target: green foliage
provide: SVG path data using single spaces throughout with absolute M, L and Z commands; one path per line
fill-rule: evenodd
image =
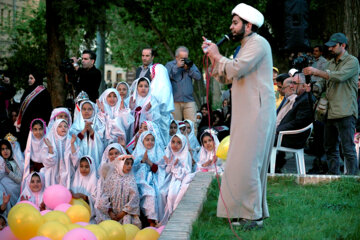
M 294 178 L 278 178 L 269 180 L 268 185 L 267 198 L 271 217 L 264 221 L 264 228 L 260 230 L 255 230 L 248 232 L 244 232 L 237 228 L 235 228 L 236 233 L 243 239 L 360 239 L 360 204 L 359 200 L 360 192 L 360 183 L 358 179 L 346 178 L 334 182 L 323 184 L 302 186 L 295 183 Z M 229 227 L 227 219 L 216 218 L 216 213 L 218 194 L 218 186 L 215 179 L 208 191 L 207 199 L 200 217 L 194 224 L 191 239 L 236 239 Z
M 34 9 L 29 6 L 17 14 L 17 18 L 16 25 L 8 32 L 13 42 L 10 48 L 14 55 L 4 60 L 7 67 L 7 73 L 11 78 L 12 82 L 18 87 L 27 87 L 28 74 L 32 73 L 36 73 L 44 77 L 46 73 L 46 47 L 47 49 L 45 26 L 45 6 L 41 1 L 39 7 Z

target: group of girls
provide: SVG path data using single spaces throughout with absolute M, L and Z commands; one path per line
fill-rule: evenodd
M 5 213 L 20 200 L 31 201 L 41 209 L 46 209 L 41 197 L 45 188 L 54 184 L 60 184 L 70 189 L 74 198 L 81 198 L 91 206 L 91 222 L 99 222 L 108 219 L 134 224 L 140 227 L 147 225 L 153 226 L 166 224 L 185 192 L 196 171 L 215 171 L 215 166 L 221 167 L 221 162 L 215 154 L 219 142 L 215 134 L 210 131 L 201 135 L 201 146 L 195 136 L 194 123 L 188 120 L 181 122 L 173 120 L 169 122 L 166 135 L 161 129 L 159 121 L 162 117 L 157 98 L 151 95 L 150 82 L 146 77 L 135 80 L 132 90 L 125 82 L 120 82 L 116 87 L 105 90 L 95 104 L 84 97 L 77 102 L 73 120 L 67 108 L 57 108 L 53 110 L 48 125 L 41 119 L 35 119 L 31 122 L 27 145 L 23 156 L 16 141 L 1 140 L 0 177 L 0 190 L 3 194 L 0 211 Z

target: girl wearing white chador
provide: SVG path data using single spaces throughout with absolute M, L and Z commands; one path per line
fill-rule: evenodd
M 101 175 L 104 179 L 104 188 L 97 191 L 101 191 L 96 200 L 96 204 L 95 206 L 101 214 L 97 214 L 96 219 L 98 223 L 104 220 L 110 219 L 109 213 L 110 209 L 116 216 L 122 212 L 127 213 L 123 218 L 118 221 L 122 224 L 133 224 L 141 229 L 141 223 L 139 218 L 140 212 L 140 206 L 139 208 L 140 200 L 138 190 L 134 176 L 132 172 L 126 173 L 123 171 L 125 162 L 127 158 L 131 157 L 131 155 L 123 155 L 114 160 L 113 162 L 104 164 L 101 169 Z
M 99 103 L 100 109 L 99 116 L 100 120 L 104 123 L 105 127 L 105 138 L 108 143 L 117 142 L 119 136 L 128 141 L 126 134 L 131 125 L 134 121 L 134 118 L 131 113 L 131 110 L 125 106 L 118 92 L 115 88 L 108 88 L 103 92 L 99 98 Z
M 156 134 L 151 131 L 146 131 L 141 134 L 136 147 L 133 153 L 135 159 L 133 168 L 134 172 L 140 195 L 140 203 L 141 209 L 147 218 L 154 221 L 159 221 L 163 218 L 166 201 L 167 187 L 163 188 L 166 179 L 165 164 L 163 157 L 165 156 L 163 149 L 159 146 Z M 154 146 L 150 149 L 144 145 L 144 139 L 150 135 L 154 138 Z
M 195 173 L 191 174 L 192 168 L 192 159 L 189 151 L 188 142 L 186 138 L 183 134 L 176 133 L 170 140 L 168 146 L 165 151 L 166 157 L 166 171 L 170 176 L 170 181 L 168 189 L 169 189 L 168 193 L 167 200 L 164 217 L 161 221 L 160 225 L 165 225 L 173 212 L 176 208 L 186 191 L 181 191 L 183 184 L 188 184 L 191 180 L 194 174 Z M 181 142 L 181 148 L 175 152 L 173 146 L 173 142 L 177 141 L 179 138 Z
M 41 166 L 43 161 L 44 156 L 43 154 L 43 150 L 46 146 L 44 142 L 44 135 L 39 139 L 35 137 L 34 133 L 33 132 L 33 128 L 36 124 L 37 125 L 43 128 L 44 134 L 46 134 L 46 124 L 44 120 L 40 119 L 35 119 L 31 122 L 30 127 L 30 133 L 28 134 L 28 138 L 26 147 L 24 152 L 25 158 L 24 165 L 24 169 L 22 181 L 22 185 L 21 189 L 23 190 L 25 186 L 26 181 L 26 177 L 27 178 L 31 172 L 31 171 L 30 167 L 32 162 Z M 39 170 L 40 169 L 35 169 L 35 171 Z M 43 182 L 43 183 L 45 187 L 45 182 Z
M 75 193 L 80 193 L 86 196 L 87 196 L 88 203 L 91 209 L 91 217 L 90 221 L 91 223 L 95 223 L 95 211 L 94 206 L 96 198 L 97 179 L 94 161 L 91 156 L 87 155 L 80 158 L 80 161 L 85 158 L 90 167 L 90 172 L 85 176 L 82 175 L 80 171 L 80 167 L 77 168 L 74 178 L 71 184 L 71 189 L 72 193 L 77 194 Z
M 105 149 L 103 153 L 102 158 L 100 165 L 100 168 L 103 164 L 108 163 L 110 163 L 111 162 L 109 154 L 112 149 L 117 149 L 119 153 L 119 155 L 115 156 L 115 158 L 121 155 L 127 154 L 125 149 L 118 143 L 110 143 Z
M 131 92 L 130 88 L 127 82 L 119 82 L 116 87 L 117 90 L 121 98 L 121 101 L 125 103 L 123 104 L 126 107 L 124 108 L 129 108 L 129 104 Z M 131 138 L 132 136 L 131 131 L 131 127 L 126 130 L 126 137 L 127 143 Z M 123 90 L 123 86 L 126 90 L 126 92 L 125 94 L 124 91 L 119 90 L 122 88 Z
M 25 180 L 25 182 L 24 187 L 21 193 L 18 201 L 22 201 L 22 199 L 26 199 L 26 200 L 31 202 L 40 208 L 43 203 L 43 195 L 45 188 L 45 177 L 43 173 L 39 172 L 31 172 L 33 173 L 29 174 Z M 37 192 L 32 191 L 30 185 L 31 180 L 34 175 L 39 177 L 41 182 L 41 189 Z
M 72 123 L 72 119 L 70 111 L 66 108 L 62 107 L 58 107 L 58 108 L 53 109 L 52 114 L 51 112 L 50 121 L 49 119 L 47 130 L 51 129 L 52 126 L 56 120 L 61 118 L 66 120 L 68 122 L 69 128 L 71 127 Z
M 197 167 L 196 171 L 209 172 L 223 172 L 222 164 L 222 160 L 218 158 L 217 159 L 216 152 L 220 143 L 215 133 L 210 130 L 205 130 L 203 134 L 201 135 L 200 139 L 202 144 L 199 155 L 199 160 L 197 163 Z M 208 142 L 209 141 L 213 142 L 212 143 L 210 148 L 204 145 L 204 140 Z M 216 165 L 217 169 L 215 169 L 215 167 L 214 162 Z
M 132 85 L 132 89 L 133 93 L 129 103 L 132 110 L 132 113 L 135 119 L 135 121 L 132 128 L 132 132 L 133 136 L 137 133 L 141 125 L 141 123 L 147 120 L 152 121 L 157 123 L 161 117 L 159 109 L 159 104 L 156 98 L 152 97 L 151 93 L 150 80 L 145 77 L 139 78 L 134 81 Z M 147 92 L 139 91 L 140 87 L 147 84 Z
M 15 205 L 19 197 L 20 193 L 21 184 L 23 169 L 23 159 L 19 158 L 15 153 L 14 155 L 14 150 L 12 145 L 9 141 L 2 139 L 4 140 L 0 140 L 0 147 L 2 148 L 6 146 L 10 151 L 9 156 L 5 156 L 1 150 L 0 157 L 0 183 L 5 190 L 7 196 L 11 194 L 9 203 L 11 207 Z
M 189 134 L 187 129 L 186 128 L 187 134 L 187 138 L 189 142 L 189 146 L 192 157 L 196 164 L 199 160 L 199 152 L 201 148 L 201 147 L 195 135 L 194 130 L 194 124 L 191 120 L 185 119 L 184 122 L 189 124 L 191 129 Z M 196 168 L 196 166 L 194 166 L 193 170 L 197 169 Z
M 168 138 L 168 133 L 170 125 L 171 119 L 171 112 L 173 112 L 175 108 L 174 105 L 174 101 L 172 87 L 169 76 L 168 72 L 165 66 L 159 63 L 152 65 L 151 72 L 151 79 L 152 77 L 151 86 L 151 95 L 156 98 L 159 103 L 159 106 L 161 118 L 159 119 L 158 124 L 166 146 L 170 138 Z
M 57 119 L 54 123 L 49 131 L 46 135 L 44 139 L 46 146 L 42 150 L 42 154 L 44 155 L 43 164 L 44 166 L 45 184 L 46 187 L 56 184 L 61 184 L 69 189 L 72 175 L 75 172 L 71 165 L 71 138 L 68 132 L 67 121 L 63 119 Z M 63 125 L 66 130 L 66 133 L 62 133 L 63 136 L 58 133 Z
M 74 161 L 72 163 L 75 168 L 77 167 L 80 157 L 86 155 L 90 155 L 94 159 L 96 172 L 98 170 L 103 152 L 104 148 L 104 145 L 102 140 L 104 136 L 105 128 L 104 124 L 100 121 L 97 114 L 98 110 L 95 104 L 88 100 L 84 100 L 80 105 L 81 114 L 78 115 L 70 129 L 70 134 L 77 136 L 75 144 L 76 148 L 75 156 L 71 157 Z

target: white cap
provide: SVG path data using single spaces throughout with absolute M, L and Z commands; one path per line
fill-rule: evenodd
M 298 70 L 294 68 L 293 68 L 289 70 L 288 74 L 289 74 L 292 78 L 297 71 L 298 73 Z
M 264 21 L 264 17 L 262 13 L 256 9 L 244 3 L 239 3 L 232 11 L 232 15 L 235 14 L 239 16 L 241 18 L 255 25 L 259 28 L 263 25 Z

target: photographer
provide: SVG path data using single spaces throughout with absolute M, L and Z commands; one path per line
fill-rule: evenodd
M 89 98 L 92 102 L 96 102 L 96 99 L 100 96 L 98 91 L 101 81 L 101 72 L 94 66 L 96 59 L 96 55 L 93 51 L 89 50 L 84 50 L 82 55 L 82 59 L 81 61 L 82 65 L 81 69 L 79 66 L 78 61 L 75 57 L 72 57 L 74 62 L 73 64 L 76 71 L 77 75 L 76 79 L 74 83 L 76 90 L 76 96 L 82 91 L 84 91 L 88 94 Z
M 358 173 L 357 158 L 353 138 L 355 131 L 355 126 L 358 115 L 357 96 L 359 68 L 359 63 L 357 58 L 349 54 L 346 50 L 348 42 L 346 36 L 342 33 L 336 33 L 331 36 L 329 40 L 326 44 L 332 57 L 324 71 L 311 67 L 303 68 L 304 75 L 311 75 L 323 78 L 313 85 L 313 92 L 319 94 L 324 93 L 322 99 L 327 102 L 326 107 L 327 111 L 325 115 L 325 126 L 324 143 L 330 174 L 340 174 L 340 162 L 339 145 L 341 142 L 344 157 L 346 162 L 347 174 L 354 175 Z
M 194 99 L 193 94 L 193 90 L 192 79 L 199 80 L 201 79 L 201 74 L 197 67 L 193 63 L 188 57 L 189 51 L 186 47 L 181 46 L 176 49 L 175 55 L 176 59 L 165 64 L 168 71 L 172 86 L 174 99 L 175 110 L 173 114 L 176 120 L 181 120 L 188 119 L 195 122 L 195 117 L 197 108 Z

